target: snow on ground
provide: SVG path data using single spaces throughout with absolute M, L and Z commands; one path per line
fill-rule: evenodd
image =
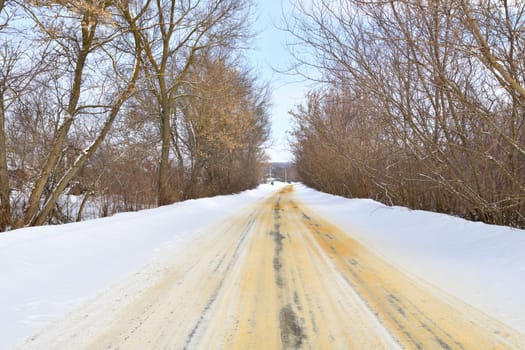
M 432 284 L 472 305 L 521 332 L 525 334 L 525 230 L 521 230 L 469 221 L 452 216 L 408 209 L 401 207 L 389 207 L 370 199 L 348 199 L 318 192 L 301 185 L 296 185 L 296 196 L 316 212 L 341 228 L 401 269 Z
M 23 229 L 0 234 L 0 349 L 11 349 L 33 334 L 151 262 L 182 249 L 209 226 L 270 194 L 283 184 L 262 185 L 257 189 L 234 195 L 188 201 L 164 207 L 73 224 Z M 421 278 L 525 333 L 525 231 L 471 222 L 451 216 L 396 207 L 388 207 L 372 200 L 360 199 L 347 199 L 318 192 L 296 184 L 297 198 L 405 271 Z
M 253 203 L 271 194 L 278 186 L 262 185 L 256 189 L 230 196 L 223 196 L 187 201 L 164 207 L 132 213 L 123 213 L 107 218 L 87 221 L 72 224 L 21 229 L 0 234 L 0 349 L 12 349 L 54 320 L 59 318 L 155 259 L 161 259 L 166 252 L 173 253 L 177 247 L 182 249 L 209 226 Z

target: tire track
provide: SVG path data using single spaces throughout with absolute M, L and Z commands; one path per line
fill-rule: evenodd
M 287 205 L 291 190 L 286 188 L 264 204 L 244 260 L 233 269 L 230 280 L 223 289 L 217 299 L 216 307 L 208 323 L 207 332 L 203 333 L 195 349 L 400 349 L 398 345 L 348 283 L 341 279 L 334 266 L 311 238 L 303 235 L 307 230 L 301 223 L 295 212 L 290 211 Z

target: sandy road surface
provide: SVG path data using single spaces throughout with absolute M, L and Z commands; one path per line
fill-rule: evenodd
M 450 296 L 398 270 L 336 228 L 315 215 L 293 198 L 293 187 L 286 187 L 275 195 L 195 240 L 194 244 L 167 261 L 150 266 L 28 341 L 23 348 L 49 349 L 404 349 L 525 349 L 525 337 Z

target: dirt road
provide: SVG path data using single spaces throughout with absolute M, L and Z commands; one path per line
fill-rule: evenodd
M 263 202 L 196 239 L 194 244 L 167 261 L 150 266 L 28 341 L 23 348 L 49 349 L 347 349 L 525 349 L 525 337 L 454 298 L 396 269 L 337 228 L 318 217 L 293 197 L 293 187 L 289 186 Z

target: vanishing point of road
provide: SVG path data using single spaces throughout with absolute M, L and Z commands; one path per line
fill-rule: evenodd
M 288 186 L 201 235 L 175 257 L 160 264 L 150 266 L 27 341 L 23 348 L 52 349 L 346 349 L 525 349 L 525 336 L 440 290 L 396 268 L 336 227 L 314 213 L 294 197 L 293 186 Z

